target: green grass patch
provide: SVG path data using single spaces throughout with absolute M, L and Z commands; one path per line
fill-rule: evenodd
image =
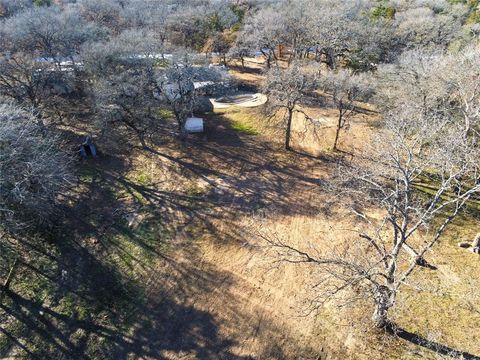
M 379 130 L 377 129 L 382 129 L 384 126 L 384 122 L 380 119 L 374 119 L 376 120 L 369 121 L 367 124 L 367 125 L 370 129 Z
M 138 265 L 142 266 L 147 265 L 152 266 L 160 253 L 164 253 L 168 248 L 166 240 L 169 234 L 157 216 L 153 215 L 142 219 L 136 226 L 129 227 L 125 220 L 119 221 L 114 228 L 111 235 L 107 237 L 107 245 L 113 246 L 112 259 L 124 272 L 131 276 L 134 276 Z
M 145 171 L 141 170 L 143 171 L 139 171 L 135 176 L 135 179 L 138 185 L 146 186 L 151 184 L 153 180 L 150 174 Z
M 209 192 L 209 188 L 201 187 L 197 183 L 193 182 L 187 186 L 185 190 L 185 194 L 187 197 L 183 204 L 191 209 L 199 208 L 199 206 L 203 207 L 208 206 L 204 201 Z
M 414 184 L 415 189 L 427 196 L 433 197 L 439 189 L 432 183 L 418 182 Z M 480 211 L 480 201 L 473 196 L 466 204 L 466 208 L 478 211 Z M 448 191 L 447 191 L 442 195 L 442 199 L 446 201 L 454 199 L 454 194 Z
M 253 108 L 247 108 L 234 107 L 226 109 L 216 109 L 215 114 L 220 116 L 229 121 L 230 127 L 236 131 L 250 135 L 254 135 L 259 134 L 259 129 L 261 129 L 265 123 L 265 119 L 263 114 L 257 109 Z
M 158 113 L 161 118 L 168 119 L 173 119 L 175 116 L 173 111 L 169 109 L 161 108 L 163 109 L 159 109 Z
M 258 133 L 258 131 L 253 127 L 244 123 L 237 121 L 233 121 L 231 124 L 231 128 L 235 130 L 236 131 L 249 135 L 257 135 Z

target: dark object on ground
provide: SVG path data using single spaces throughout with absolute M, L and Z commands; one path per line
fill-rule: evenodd
M 88 135 L 85 139 L 85 141 L 81 144 L 79 152 L 82 158 L 86 158 L 91 157 L 96 158 L 97 156 L 97 149 L 91 138 Z
M 475 238 L 473 242 L 472 243 L 472 252 L 478 254 L 480 254 L 480 233 L 478 233 Z
M 470 246 L 470 243 L 468 242 L 462 242 L 458 243 L 458 246 L 466 249 L 470 249 L 473 253 L 480 254 L 480 232 L 479 235 L 478 233 Z
M 429 263 L 423 258 L 417 258 L 416 263 L 418 266 L 426 268 L 432 270 L 437 270 L 438 268 L 436 266 Z

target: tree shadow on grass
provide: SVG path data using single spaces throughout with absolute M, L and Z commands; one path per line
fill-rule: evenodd
M 238 304 L 228 290 L 234 281 L 231 274 L 218 271 L 213 267 L 197 267 L 166 257 L 166 271 L 150 270 L 150 274 L 153 278 L 153 286 L 131 279 L 119 273 L 118 269 L 106 263 L 76 242 L 62 244 L 60 252 L 68 252 L 69 256 L 63 258 L 62 268 L 68 269 L 70 280 L 61 286 L 63 290 L 57 301 L 51 298 L 45 303 L 44 298 L 23 294 L 14 286 L 12 290 L 6 290 L 0 306 L 0 313 L 4 324 L 11 324 L 14 320 L 22 326 L 13 328 L 1 326 L 0 331 L 6 337 L 11 345 L 1 347 L 0 356 L 9 356 L 13 353 L 25 355 L 29 358 L 47 359 L 129 359 L 133 357 L 160 359 L 189 356 L 200 359 L 218 359 L 247 360 L 255 357 L 234 354 L 233 348 L 240 346 L 238 334 L 230 332 L 232 323 L 251 321 L 251 315 L 238 313 Z M 215 309 L 224 313 L 223 317 L 195 306 L 195 297 L 199 294 L 224 295 L 223 307 Z M 286 359 L 281 345 L 271 338 L 265 358 Z M 188 244 L 186 258 L 193 258 L 197 252 L 196 244 Z M 274 325 L 267 321 L 262 327 L 271 334 L 279 333 Z M 64 308 L 60 303 L 68 298 L 73 306 Z M 58 285 L 50 275 L 39 274 L 48 279 L 54 286 Z M 229 334 L 225 334 L 225 327 L 229 329 Z M 82 312 L 81 305 L 87 310 Z
M 239 132 L 232 129 L 230 121 L 221 115 L 217 115 L 215 119 L 214 129 L 209 135 L 208 142 L 190 138 L 174 155 L 166 149 L 148 149 L 151 153 L 180 166 L 186 174 L 191 173 L 192 180 L 203 180 L 217 189 L 208 200 L 216 207 L 221 206 L 224 214 L 226 210 L 237 215 L 241 213 L 250 213 L 260 208 L 267 207 L 279 214 L 302 214 L 309 215 L 319 212 L 319 203 L 305 202 L 305 196 L 308 192 L 307 198 L 326 184 L 322 177 L 312 176 L 312 172 L 327 168 L 328 163 L 322 158 L 309 158 L 296 153 L 286 153 L 274 149 L 272 145 L 262 138 Z
M 254 358 L 237 355 L 232 349 L 240 346 L 238 334 L 231 331 L 230 320 L 235 319 L 245 325 L 251 318 L 246 314 L 237 314 L 237 301 L 225 294 L 225 303 L 220 310 L 226 315 L 220 318 L 215 314 L 194 305 L 195 298 L 201 294 L 228 293 L 233 280 L 230 275 L 212 268 L 197 267 L 194 260 L 190 263 L 182 263 L 161 252 L 154 243 L 143 242 L 144 239 L 128 235 L 144 250 L 164 263 L 167 270 L 154 269 L 142 258 L 132 254 L 118 243 L 100 240 L 105 249 L 94 249 L 79 241 L 80 234 L 74 234 L 66 229 L 78 229 L 78 217 L 84 217 L 82 231 L 101 238 L 105 230 L 101 229 L 110 216 L 106 216 L 100 223 L 100 228 L 93 221 L 98 215 L 96 211 L 104 211 L 119 204 L 114 198 L 103 202 L 100 208 L 88 215 L 93 210 L 92 204 L 102 198 L 91 193 L 101 191 L 99 183 L 92 181 L 98 189 L 89 189 L 86 194 L 78 199 L 81 203 L 58 227 L 58 253 L 48 260 L 57 264 L 58 274 L 30 266 L 30 270 L 49 281 L 56 290 L 53 297 L 33 296 L 13 287 L 12 291 L 8 291 L 0 307 L 2 319 L 10 323 L 14 320 L 22 325 L 21 331 L 7 327 L 1 330 L 11 343 L 7 349 L 3 347 L 0 355 L 9 356 L 11 351 L 25 353 L 29 358 L 74 359 L 96 359 L 105 358 L 126 359 L 132 356 L 159 359 L 186 356 L 202 359 L 219 359 L 245 360 Z M 199 204 L 187 206 L 190 198 L 182 194 L 165 192 L 146 186 L 141 186 L 126 179 L 111 176 L 102 172 L 102 182 L 105 186 L 126 188 L 141 194 L 150 203 L 148 212 L 166 222 L 174 219 L 153 211 L 160 204 L 169 208 L 185 211 L 190 222 L 202 222 L 203 226 L 215 226 L 209 223 L 209 217 L 201 211 L 195 211 Z M 120 272 L 107 258 L 112 254 L 116 258 L 118 253 L 130 258 L 144 270 L 135 272 L 135 280 Z M 276 359 L 285 359 L 281 345 L 272 340 L 270 351 L 274 351 Z M 188 242 L 186 259 L 196 259 L 198 251 L 195 243 Z M 275 333 L 274 324 L 266 324 L 267 331 Z M 149 289 L 148 277 L 156 283 L 154 289 Z M 62 305 L 66 298 L 72 304 L 66 308 Z M 37 254 L 45 256 L 39 248 Z
M 126 176 L 132 166 L 125 157 L 106 155 L 94 160 L 80 163 L 84 171 L 77 191 L 73 191 L 61 210 L 63 216 L 58 219 L 56 239 L 58 251 L 50 261 L 58 263 L 58 270 L 42 274 L 42 269 L 32 270 L 58 287 L 53 298 L 35 297 L 20 291 L 8 293 L 1 308 L 8 319 L 17 319 L 26 330 L 18 334 L 7 327 L 13 347 L 22 348 L 11 339 L 16 338 L 34 357 L 58 359 L 83 358 L 105 358 L 126 359 L 129 355 L 158 359 L 187 356 L 203 359 L 252 359 L 234 354 L 232 349 L 243 347 L 240 343 L 257 340 L 258 333 L 251 335 L 247 328 L 258 316 L 237 311 L 251 306 L 248 298 L 242 300 L 230 288 L 234 280 L 232 275 L 196 262 L 199 251 L 194 240 L 199 234 L 185 234 L 186 264 L 162 252 L 160 235 L 154 243 L 127 231 L 128 240 L 166 266 L 160 272 L 125 244 L 113 241 L 109 236 L 117 231 L 126 231 L 116 227 L 122 219 L 117 211 L 132 203 L 169 228 L 173 237 L 188 232 L 190 228 L 206 229 L 215 239 L 245 241 L 242 229 L 231 224 L 227 229 L 219 228 L 216 222 L 233 219 L 240 214 L 248 214 L 263 206 L 275 205 L 279 212 L 308 214 L 317 211 L 316 206 L 306 203 L 302 193 L 296 194 L 296 185 L 301 184 L 310 191 L 322 186 L 322 181 L 307 174 L 304 166 L 296 166 L 295 161 L 279 163 L 267 145 L 244 134 L 237 134 L 227 124 L 225 133 L 218 133 L 212 141 L 204 143 L 197 139 L 174 151 L 163 154 L 155 150 L 150 151 L 178 166 L 181 176 L 194 182 L 202 179 L 212 185 L 208 193 L 191 194 L 185 189 L 172 190 L 159 184 L 141 183 Z M 260 316 L 258 321 L 262 340 L 269 343 L 259 345 L 259 358 L 286 359 L 285 333 L 274 324 Z M 132 265 L 135 279 L 122 273 L 109 261 L 113 258 Z M 208 308 L 194 303 L 203 296 L 217 296 L 216 302 L 207 302 Z M 62 300 L 73 297 L 71 307 L 62 307 Z M 86 313 L 79 313 L 79 304 L 84 304 Z M 150 281 L 156 282 L 155 289 L 149 289 Z M 311 166 L 319 165 L 319 161 L 312 159 Z M 90 238 L 95 238 L 96 245 L 89 244 Z
M 464 360 L 480 360 L 480 356 L 473 355 L 473 354 L 455 349 L 445 345 L 425 338 L 417 334 L 408 331 L 402 328 L 393 325 L 387 328 L 387 330 L 389 333 L 394 335 L 413 344 L 420 346 L 441 355 Z
M 164 261 L 165 270 L 149 268 L 144 272 L 151 278 L 147 283 L 144 278 L 133 279 L 122 273 L 99 254 L 66 237 L 59 246 L 59 256 L 50 260 L 58 263 L 60 278 L 29 265 L 29 270 L 46 279 L 57 291 L 53 297 L 36 296 L 32 294 L 26 294 L 14 284 L 12 290 L 6 290 L 3 301 L 0 305 L 0 314 L 3 325 L 0 330 L 5 337 L 2 341 L 0 356 L 9 356 L 13 353 L 23 354 L 29 358 L 48 359 L 128 359 L 132 357 L 163 359 L 179 356 L 192 356 L 199 359 L 219 359 L 245 360 L 254 358 L 237 355 L 231 350 L 239 344 L 235 337 L 219 330 L 225 327 L 225 319 L 220 319 L 209 311 L 196 307 L 193 300 L 197 294 L 213 293 L 222 287 L 227 291 L 232 282 L 231 276 L 212 268 L 197 268 L 177 261 L 161 253 L 155 255 Z M 195 258 L 197 251 L 195 245 L 191 243 L 188 247 L 188 258 Z M 285 358 L 277 345 L 278 359 Z M 147 250 L 155 253 L 156 249 L 145 244 Z M 231 308 L 229 318 L 234 316 L 236 309 Z M 118 244 L 112 243 L 109 247 L 116 248 Z M 66 298 L 70 305 L 64 306 Z M 136 259 L 140 264 L 143 259 Z M 152 280 L 155 284 L 150 288 Z M 227 306 L 235 306 L 233 302 Z M 11 326 L 15 322 L 20 325 Z
M 191 302 L 196 293 L 210 293 L 217 285 L 217 279 L 222 279 L 222 285 L 228 287 L 229 282 L 224 280 L 229 276 L 212 269 L 205 270 L 184 266 L 160 251 L 157 245 L 129 233 L 130 240 L 145 251 L 166 264 L 172 273 L 176 273 L 175 280 L 157 272 L 143 258 L 131 253 L 131 249 L 105 238 L 105 233 L 112 233 L 111 221 L 115 216 L 111 211 L 122 204 L 116 197 L 105 196 L 103 187 L 125 188 L 142 194 L 151 204 L 152 216 L 161 214 L 152 210 L 161 203 L 168 208 L 186 211 L 186 204 L 190 199 L 181 194 L 174 194 L 147 187 L 143 188 L 121 177 L 119 172 L 108 175 L 109 171 L 95 171 L 87 182 L 86 191 L 70 203 L 72 207 L 58 222 L 55 235 L 57 252 L 53 256 L 32 244 L 27 244 L 37 256 L 56 264 L 53 270 L 38 267 L 35 263 L 21 265 L 26 269 L 47 281 L 54 290 L 53 296 L 39 296 L 23 292 L 23 285 L 18 288 L 14 284 L 11 291 L 7 291 L 0 307 L 1 321 L 10 325 L 0 328 L 9 345 L 2 345 L 0 355 L 7 356 L 19 352 L 30 358 L 51 359 L 98 359 L 103 358 L 126 359 L 130 356 L 161 359 L 187 355 L 202 359 L 224 359 L 241 360 L 249 358 L 235 355 L 231 349 L 238 343 L 218 330 L 223 322 L 209 312 L 195 307 Z M 126 263 L 134 262 L 142 267 L 143 271 L 135 270 L 135 278 L 122 273 L 109 260 L 110 255 L 113 259 L 124 255 Z M 148 289 L 146 278 L 160 276 L 152 297 L 146 298 Z M 78 240 L 87 236 L 97 237 L 101 242 L 94 248 Z M 194 257 L 196 253 L 193 244 L 190 248 Z M 163 217 L 165 223 L 175 219 Z M 71 304 L 64 307 L 66 298 Z M 195 211 L 189 211 L 192 220 Z M 10 326 L 15 322 L 21 326 Z M 173 292 L 167 291 L 172 286 Z
M 232 340 L 222 338 L 218 332 L 218 326 L 212 315 L 207 312 L 196 309 L 192 306 L 178 304 L 166 299 L 144 310 L 143 314 L 136 318 L 133 333 L 118 327 L 101 325 L 91 320 L 81 320 L 73 316 L 57 312 L 48 307 L 7 290 L 5 294 L 6 304 L 0 304 L 2 310 L 22 323 L 27 327 L 30 334 L 41 339 L 47 346 L 37 348 L 35 352 L 30 351 L 26 345 L 21 345 L 31 358 L 77 359 L 96 359 L 101 358 L 128 359 L 132 356 L 149 357 L 156 359 L 166 359 L 165 353 L 176 354 L 188 353 L 193 354 L 199 359 L 215 359 L 222 358 L 236 360 L 248 359 L 248 357 L 237 356 L 229 350 L 236 343 Z M 98 342 L 91 347 L 88 352 L 86 346 L 89 341 Z M 16 339 L 15 335 L 9 334 L 12 339 Z

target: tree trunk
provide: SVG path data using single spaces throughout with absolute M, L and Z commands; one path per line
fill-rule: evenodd
M 129 121 L 125 121 L 126 125 L 133 129 L 134 132 L 136 133 L 139 140 L 141 144 L 144 149 L 147 148 L 146 142 L 145 141 L 145 137 L 143 131 L 140 130 L 134 123 Z
M 417 265 L 424 267 L 432 267 L 423 257 L 419 257 L 419 256 L 418 252 L 405 242 L 402 245 L 402 247 L 411 257 L 415 259 Z
M 390 308 L 391 308 L 393 304 L 392 297 L 392 291 L 388 287 L 384 286 L 380 286 L 376 291 L 374 295 L 374 301 L 375 305 L 374 312 L 372 318 L 374 324 L 377 328 L 382 329 L 389 325 L 388 312 Z
M 327 65 L 331 70 L 335 70 L 336 66 L 335 61 L 335 55 L 333 49 L 329 48 L 328 48 L 326 49 L 325 50 L 325 61 Z
M 147 147 L 147 146 L 144 135 L 142 132 L 138 131 L 137 134 L 141 144 L 144 149 L 148 148 Z
M 33 113 L 37 121 L 37 125 L 38 125 L 43 135 L 46 135 L 47 131 L 47 129 L 44 122 L 43 115 L 42 111 L 40 110 L 40 106 L 38 102 L 34 100 L 31 100 L 33 108 Z
M 6 291 L 8 291 L 11 283 L 12 282 L 19 264 L 19 260 L 20 259 L 16 258 L 13 264 L 8 273 L 7 277 L 2 285 L 1 289 L 0 298 L 0 302 L 2 301 Z
M 288 66 L 290 66 L 293 60 L 296 58 L 297 54 L 297 42 L 296 38 L 295 38 L 292 45 L 292 51 L 289 57 L 288 62 Z
M 338 121 L 336 131 L 335 138 L 333 146 L 333 150 L 337 150 L 337 146 L 340 132 L 342 127 L 343 115 L 341 110 L 340 110 L 338 118 Z
M 180 139 L 183 141 L 187 139 L 188 135 L 187 129 L 185 128 L 185 124 L 182 124 L 180 130 Z
M 242 56 L 241 59 L 242 73 L 246 72 L 245 71 L 245 60 Z
M 288 114 L 286 131 L 285 144 L 285 149 L 288 151 L 292 150 L 291 149 L 290 145 L 291 137 L 291 129 L 293 117 L 293 109 L 288 109 Z

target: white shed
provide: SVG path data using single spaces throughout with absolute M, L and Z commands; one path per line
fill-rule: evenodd
M 189 133 L 199 133 L 204 131 L 204 122 L 202 118 L 190 117 L 192 118 L 187 118 L 185 124 L 185 130 Z

